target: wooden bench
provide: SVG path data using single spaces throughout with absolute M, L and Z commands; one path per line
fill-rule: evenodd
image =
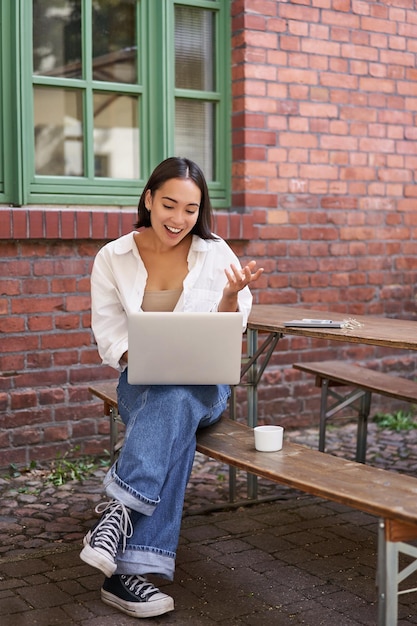
M 285 441 L 282 451 L 275 453 L 260 453 L 254 449 L 253 428 L 224 417 L 218 423 L 198 432 L 196 450 L 214 459 L 268 480 L 374 515 L 379 518 L 378 535 L 377 583 L 378 589 L 378 626 L 394 626 L 397 622 L 399 584 L 417 570 L 417 548 L 409 542 L 417 540 L 417 479 L 343 459 Z M 105 414 L 110 415 L 112 422 L 117 416 L 117 403 L 115 383 L 102 383 L 89 387 L 91 393 L 103 400 Z M 399 572 L 399 556 L 401 552 L 413 560 L 407 567 Z M 408 588 L 407 592 L 416 591 Z
M 367 423 L 370 411 L 372 392 L 413 403 L 417 401 L 417 382 L 373 370 L 354 364 L 337 361 L 325 361 L 320 362 L 295 363 L 292 367 L 316 376 L 316 386 L 321 388 L 320 422 L 319 429 L 319 451 L 325 451 L 326 426 L 329 420 L 338 412 L 350 406 L 356 407 L 358 421 L 356 455 L 356 462 L 365 463 L 366 457 Z M 338 393 L 334 388 L 347 387 L 353 387 L 353 390 L 345 394 Z M 331 405 L 333 399 L 337 400 Z

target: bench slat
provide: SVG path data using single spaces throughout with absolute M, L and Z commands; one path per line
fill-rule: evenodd
M 367 466 L 322 453 L 304 446 L 284 441 L 283 449 L 276 453 L 262 453 L 255 450 L 254 445 L 253 428 L 227 418 L 223 418 L 213 426 L 197 431 L 197 450 L 205 455 L 263 478 L 292 487 L 301 491 L 349 506 L 380 517 L 407 522 L 417 527 L 417 478 L 398 474 L 392 471 Z M 89 387 L 90 392 L 117 409 L 116 382 L 96 383 Z
M 198 451 L 218 460 L 259 476 L 300 490 L 304 492 L 346 505 L 380 517 L 405 521 L 417 526 L 417 480 L 413 477 L 401 475 L 394 472 L 363 465 L 319 452 L 303 446 L 285 441 L 282 451 L 274 453 L 262 453 L 255 450 L 252 428 L 223 417 L 220 422 L 199 432 L 197 447 Z
M 417 402 L 417 382 L 400 377 L 376 371 L 355 364 L 345 363 L 341 361 L 324 361 L 322 362 L 295 363 L 292 367 L 332 381 L 336 381 L 343 384 L 350 384 L 367 390 L 398 399 L 413 402 Z

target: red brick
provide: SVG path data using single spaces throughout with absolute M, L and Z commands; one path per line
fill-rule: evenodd
M 378 50 L 365 46 L 349 44 L 341 44 L 341 55 L 346 58 L 353 59 L 357 59 L 377 62 L 379 59 L 379 55 Z
M 22 293 L 27 295 L 31 294 L 34 295 L 38 295 L 47 294 L 49 291 L 49 285 L 46 279 L 35 278 L 37 279 L 25 279 L 22 283 Z
M 277 77 L 278 81 L 285 83 L 299 83 L 307 85 L 314 85 L 318 84 L 318 76 L 317 72 L 310 70 L 290 68 L 279 68 Z
M 60 333 L 46 334 L 41 337 L 41 350 L 68 349 L 76 346 L 80 347 L 84 345 L 91 345 L 91 335 L 87 332 L 71 332 L 63 335 Z
M 60 215 L 58 211 L 53 209 L 47 210 L 44 210 L 45 230 L 45 234 L 46 238 L 51 239 L 58 239 L 60 236 Z
M 281 3 L 279 13 L 280 17 L 290 20 L 299 20 L 303 22 L 309 22 L 313 23 L 318 22 L 320 17 L 320 13 L 318 9 L 305 6 L 301 6 L 292 4 L 285 4 Z
M 125 210 L 121 215 L 121 233 L 119 229 L 117 236 L 120 236 L 120 234 L 126 234 L 134 230 L 134 224 L 137 220 L 137 213 L 129 210 Z M 110 236 L 109 232 L 109 237 L 111 240 L 115 236 Z
M 13 391 L 11 394 L 11 410 L 17 410 L 23 408 L 33 407 L 37 405 L 37 395 L 35 391 L 30 390 L 26 391 Z
M 64 239 L 72 239 L 76 238 L 76 227 L 75 210 L 60 210 L 61 238 Z
M 224 239 L 228 237 L 228 215 L 224 213 L 215 213 L 214 218 L 214 232 Z
M 12 440 L 15 447 L 32 445 L 40 442 L 42 439 L 41 430 L 34 428 L 27 428 L 23 431 L 17 430 L 12 435 Z
M 38 444 L 30 447 L 28 451 L 29 457 L 29 461 L 43 462 L 49 460 L 56 459 L 63 456 L 71 450 L 71 445 L 69 441 L 62 443 L 47 443 L 43 445 Z M 1 456 L 0 459 L 1 462 Z
M 44 430 L 44 434 L 43 441 L 46 443 L 50 442 L 67 441 L 69 440 L 70 434 L 68 427 L 64 426 L 57 426 L 53 427 L 46 427 Z
M 20 333 L 24 332 L 25 328 L 25 319 L 14 316 L 12 317 L 0 317 L 0 333 Z M 0 312 L 2 308 L 0 300 Z
M 369 17 L 362 17 L 361 22 L 361 27 L 365 30 L 379 32 L 389 34 L 396 34 L 396 23 L 391 21 L 387 19 L 376 19 Z
M 28 211 L 29 225 L 29 237 L 33 239 L 42 239 L 44 236 L 44 225 L 43 221 L 44 217 L 44 211 L 36 210 L 32 209 Z
M 63 386 L 67 384 L 68 380 L 68 374 L 67 370 L 57 370 L 56 368 L 52 367 L 54 359 L 51 359 L 51 352 L 47 352 L 44 358 L 48 360 L 49 366 L 42 371 L 33 370 L 29 370 L 20 374 L 17 381 L 20 387 L 25 388 L 32 388 L 43 387 L 47 385 Z M 29 421 L 33 421 L 31 417 Z M 46 408 L 44 413 L 47 413 Z
M 9 387 L 9 378 L 8 378 L 11 373 L 15 373 L 20 370 L 25 366 L 25 357 L 21 354 L 0 354 L 0 370 L 2 374 L 0 377 L 0 388 L 4 388 Z M 5 383 L 8 383 L 3 385 L 2 382 Z
M 26 210 L 17 209 L 13 209 L 12 214 L 13 225 L 12 229 L 14 239 L 25 238 L 28 236 L 28 216 Z
M 2 353 L 13 352 L 26 352 L 32 350 L 37 350 L 39 347 L 39 342 L 37 337 L 30 337 L 22 335 L 17 336 L 6 336 L 2 338 Z
M 78 239 L 86 239 L 91 237 L 91 228 L 90 224 L 91 218 L 91 211 L 86 209 L 87 210 L 81 210 L 77 211 L 75 215 L 76 223 L 76 231 Z
M 9 209 L 4 207 L 0 207 L 0 239 L 10 239 L 12 236 L 12 211 Z
M 13 464 L 19 466 L 26 464 L 27 459 L 26 456 L 26 448 L 9 448 L 4 450 L 0 450 L 0 467 L 6 468 Z
M 63 297 L 49 297 L 49 296 L 41 299 L 33 297 L 34 298 L 22 298 L 17 301 L 16 300 L 12 302 L 12 312 L 16 314 L 24 313 L 29 311 L 33 314 L 42 312 L 49 313 L 54 310 L 58 310 L 63 308 Z
M 350 12 L 351 10 L 351 0 L 332 0 L 332 9 L 335 11 L 341 11 Z
M 79 296 L 67 296 L 66 301 L 66 311 L 75 311 L 90 310 L 91 306 L 91 300 L 89 295 L 83 295 Z
M 350 14 L 343 12 L 329 11 L 323 10 L 321 13 L 321 19 L 322 23 L 345 27 L 355 31 L 360 28 L 360 17 L 356 15 Z
M 111 239 L 115 239 L 121 234 L 120 227 L 120 217 L 121 219 L 120 211 L 111 211 L 107 213 L 107 237 Z

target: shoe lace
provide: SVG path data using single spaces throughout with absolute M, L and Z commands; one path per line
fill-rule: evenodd
M 122 537 L 122 550 L 125 551 L 127 538 L 131 537 L 133 533 L 133 527 L 130 518 L 129 509 L 123 504 L 115 499 L 110 501 L 101 503 L 95 507 L 95 511 L 102 515 L 93 531 L 93 537 L 94 545 L 105 549 L 111 552 L 114 557 L 116 555 L 120 537 Z
M 125 585 L 131 592 L 147 601 L 153 594 L 159 593 L 159 589 L 150 582 L 145 578 L 139 575 L 122 575 L 121 577 L 123 580 Z

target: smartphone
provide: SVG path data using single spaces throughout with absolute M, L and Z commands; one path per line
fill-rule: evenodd
M 343 328 L 343 322 L 335 321 L 327 319 L 311 319 L 305 318 L 303 319 L 297 319 L 285 322 L 284 323 L 284 327 L 294 327 L 317 328 Z

